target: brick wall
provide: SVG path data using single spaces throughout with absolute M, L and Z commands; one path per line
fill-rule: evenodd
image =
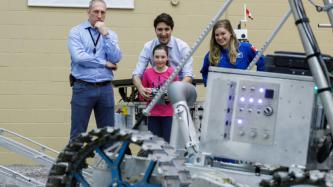
M 61 150 L 68 140 L 70 121 L 70 88 L 67 83 L 70 62 L 66 44 L 67 35 L 70 28 L 87 19 L 86 9 L 76 8 L 61 8 L 27 7 L 27 0 L 0 0 L 0 123 L 0 127 L 17 132 L 56 149 Z M 181 0 L 178 6 L 172 6 L 169 0 L 135 0 L 135 10 L 108 10 L 107 23 L 118 34 L 124 57 L 116 74 L 116 79 L 130 78 L 137 61 L 138 55 L 144 43 L 154 37 L 153 20 L 158 13 L 169 12 L 174 18 L 175 23 L 174 34 L 188 42 L 191 47 L 199 35 L 223 4 L 223 0 Z M 235 0 L 223 17 L 231 20 L 235 27 L 243 16 L 243 3 L 247 4 L 255 18 L 247 23 L 250 41 L 260 48 L 289 7 L 287 1 L 263 0 Z M 292 17 L 290 17 L 265 54 L 278 50 L 304 51 Z M 310 6 L 308 1 L 304 1 L 315 35 L 323 53 L 332 55 L 332 47 L 333 39 L 331 29 L 317 29 L 317 23 L 329 23 L 326 13 L 316 13 L 314 6 Z M 208 49 L 208 39 L 206 39 L 194 55 L 194 67 L 196 78 L 201 78 L 200 69 L 204 55 Z M 16 158 L 23 163 L 29 163 L 25 159 L 0 148 L 0 164 L 17 163 Z M 199 99 L 203 101 L 204 93 L 204 88 L 199 88 Z M 91 127 L 95 127 L 94 120 L 91 120 Z

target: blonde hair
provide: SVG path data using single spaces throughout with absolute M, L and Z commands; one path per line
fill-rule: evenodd
M 236 35 L 229 20 L 225 19 L 223 20 L 219 20 L 214 26 L 212 30 L 212 33 L 210 43 L 209 59 L 210 65 L 215 66 L 219 63 L 221 56 L 221 50 L 222 46 L 221 46 L 216 42 L 215 37 L 215 32 L 218 28 L 222 27 L 226 29 L 231 34 L 230 41 L 227 45 L 227 47 L 229 50 L 229 54 L 228 54 L 230 61 L 231 64 L 235 64 L 238 50 L 239 44 L 238 39 L 237 41 Z

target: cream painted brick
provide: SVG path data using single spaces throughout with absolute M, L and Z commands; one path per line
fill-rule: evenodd
M 167 12 L 173 15 L 178 14 L 204 14 L 207 12 L 214 10 L 214 13 L 218 8 L 223 5 L 223 1 L 197 1 L 199 0 L 193 1 L 181 1 L 181 3 L 176 7 L 172 7 L 170 3 L 170 1 L 165 1 L 161 0 L 163 1 L 151 1 L 148 3 L 143 3 L 138 4 L 137 9 L 138 12 L 144 12 L 148 9 L 152 13 L 156 15 L 162 12 Z
M 9 1 L 11 0 L 3 0 L 1 1 L 0 2 L 0 10 L 8 10 L 9 6 Z
M 23 50 L 26 52 L 30 52 L 49 53 L 58 53 L 63 54 L 67 53 L 67 42 L 65 38 L 61 40 L 24 40 L 23 45 Z
M 55 26 L 61 26 L 66 25 L 66 21 L 65 23 L 64 20 L 70 20 L 68 19 L 77 20 L 82 20 L 87 19 L 84 17 L 85 12 L 83 11 L 83 15 L 81 14 L 74 14 L 70 12 L 65 12 L 61 9 L 58 9 L 60 10 L 55 12 L 53 11 L 44 11 L 48 9 L 39 9 L 39 11 L 29 11 L 25 10 L 21 11 L 15 11 L 1 12 L 0 15 L 5 14 L 10 17 L 5 17 L 8 19 L 1 19 L 0 21 L 4 24 L 13 25 L 32 25 L 36 26 L 39 25 L 48 26 L 46 25 Z
M 68 106 L 70 102 L 70 100 L 69 96 L 48 95 L 1 95 L 0 97 L 1 109 L 63 109 L 63 108 Z
M 5 45 L 0 45 L 0 52 L 2 53 L 6 52 L 4 53 L 20 53 L 24 52 L 23 42 L 24 43 L 21 39 L 0 39 L 0 43 L 3 44 L 7 44 Z M 1 65 L 1 61 L 0 63 Z
M 8 6 L 9 10 L 25 10 L 27 9 L 28 1 L 29 0 L 9 0 L 9 8 Z M 22 1 L 25 1 L 25 3 L 22 3 Z
M 28 29 L 21 25 L 2 25 L 0 32 L 0 39 L 22 39 L 24 38 L 24 34 L 26 31 Z
M 69 137 L 70 127 L 70 123 L 42 123 L 4 123 L 0 122 L 0 124 L 1 128 L 14 132 L 27 137 L 34 137 L 40 135 L 44 136 L 45 137 L 60 137 L 67 138 Z M 36 130 L 38 130 L 38 133 L 36 133 Z
M 9 123 L 7 124 L 18 123 L 56 123 L 56 124 L 68 122 L 69 113 L 70 105 L 68 105 L 68 110 L 64 110 L 44 109 L 37 110 L 35 109 L 28 109 L 22 110 L 24 109 L 18 110 L 8 110 L 0 109 L 0 114 L 2 118 L 0 119 L 0 123 Z
M 144 42 L 142 41 L 147 41 L 151 39 L 155 36 L 154 28 L 152 26 L 150 29 L 144 28 L 129 28 L 124 27 L 120 28 L 117 28 L 113 29 L 117 34 L 119 38 L 120 47 L 121 47 L 125 44 L 129 44 L 142 45 L 141 47 L 143 47 Z
M 111 27 L 130 28 L 141 28 L 152 29 L 153 27 L 153 19 L 157 16 L 154 14 L 130 14 L 124 14 L 120 13 L 122 14 L 111 15 L 111 17 L 106 20 L 108 21 L 105 21 L 111 25 Z
M 332 48 L 332 44 L 319 44 L 321 51 L 323 54 L 327 54 L 331 56 L 333 56 Z
M 0 95 L 66 95 L 66 96 L 70 95 L 71 89 L 68 82 L 60 82 L 40 81 L 0 81 Z
M 124 57 L 122 61 L 120 61 L 119 65 L 118 63 L 119 69 L 115 72 L 116 76 L 118 74 L 120 74 L 127 75 L 122 71 L 128 68 L 131 69 L 135 70 L 133 69 L 135 68 L 138 61 L 138 55 L 130 55 L 132 56 L 128 56 Z M 137 54 L 139 54 L 138 52 Z M 130 76 L 129 74 L 128 76 Z
M 10 11 L 6 12 L 0 12 L 1 17 L 2 16 L 6 16 L 6 19 L 1 19 L 0 21 L 2 24 L 9 25 L 29 25 L 33 24 L 34 25 L 40 21 L 40 19 L 38 19 L 38 15 L 36 13 L 32 13 L 28 11 Z M 30 21 L 27 21 L 28 20 Z
M 275 43 L 277 44 L 272 45 L 273 51 L 271 52 L 276 51 L 282 51 L 280 50 L 287 51 L 303 52 L 304 52 L 304 49 L 301 43 L 289 44 L 282 43 L 284 44 Z M 282 45 L 283 47 L 283 48 L 281 47 Z
M 120 42 L 120 47 L 122 51 L 124 54 L 128 54 L 128 56 L 132 56 L 135 55 L 138 59 L 139 54 L 141 51 L 144 45 L 144 43 L 138 42 L 133 42 L 127 41 L 129 42 Z M 153 39 L 153 37 L 150 37 L 150 39 Z M 124 61 L 123 59 L 122 61 Z
M 54 81 L 68 81 L 68 67 L 60 68 L 37 68 L 23 67 L 17 68 L 1 67 L 0 65 L 0 80 L 9 80 L 14 81 L 12 80 L 23 81 L 39 81 L 43 80 Z
M 81 22 L 85 21 L 87 19 L 86 15 L 86 11 L 82 11 L 82 13 L 74 14 L 70 12 L 64 12 L 60 11 L 56 12 L 48 12 L 46 13 L 42 12 L 40 16 L 42 17 L 42 24 L 45 25 L 57 25 L 61 26 L 66 25 L 68 24 L 64 21 L 72 19 L 79 22 L 77 22 L 76 23 L 76 24 L 80 24 L 78 23 Z M 74 23 L 73 26 L 75 25 Z
M 38 28 L 38 32 L 36 32 L 36 26 L 32 26 L 31 25 L 27 26 L 23 26 L 23 28 L 21 28 L 24 33 L 23 32 L 23 36 L 25 39 L 40 40 L 50 40 L 52 41 L 48 41 L 49 43 L 53 42 L 53 40 L 66 40 L 67 38 L 68 32 L 70 28 L 69 26 L 45 26 L 47 25 L 39 26 Z
M 0 42 L 7 45 L 1 45 L 0 48 L 0 52 L 21 53 L 30 53 L 34 52 L 43 53 L 53 53 L 51 54 L 58 53 L 63 54 L 67 53 L 67 42 L 65 38 L 62 40 L 37 40 L 23 39 L 25 40 L 19 39 L 0 39 Z
M 49 54 L 41 53 L 35 52 L 37 53 L 29 53 L 25 52 L 27 53 L 0 53 L 1 59 L 0 67 L 13 67 L 17 68 L 24 67 L 30 67 L 30 68 L 34 67 L 53 68 L 57 67 L 58 68 L 63 68 L 68 67 L 70 66 L 70 62 L 69 55 L 67 54 L 57 54 L 53 53 Z

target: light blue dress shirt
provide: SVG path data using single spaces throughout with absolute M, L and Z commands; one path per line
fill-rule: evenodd
M 94 43 L 89 33 L 88 27 L 90 30 L 95 42 L 97 40 L 99 33 L 97 29 L 93 28 L 90 22 L 87 21 L 83 23 L 72 28 L 70 31 L 68 39 L 68 45 L 69 51 L 71 58 L 71 73 L 75 78 L 83 80 L 89 82 L 101 82 L 111 80 L 113 79 L 113 73 L 111 69 L 106 68 L 106 63 L 110 62 L 114 64 L 118 63 L 122 59 L 122 54 L 118 45 L 118 38 L 115 32 L 108 30 L 109 34 L 105 36 L 101 35 L 96 46 L 96 54 L 93 53 L 94 47 L 95 49 Z
M 167 43 L 168 49 L 168 55 L 169 63 L 171 67 L 175 68 L 180 64 L 182 60 L 190 50 L 190 47 L 183 41 L 177 38 L 172 36 L 168 44 Z M 153 59 L 153 55 L 152 52 L 155 46 L 161 43 L 159 41 L 156 37 L 156 39 L 150 41 L 145 44 L 144 47 L 141 52 L 139 57 L 139 61 L 133 73 L 133 75 L 137 75 L 141 77 L 143 76 L 144 71 L 148 65 L 155 66 Z M 182 79 L 186 76 L 193 77 L 192 68 L 193 70 L 193 61 L 192 56 L 187 62 L 180 72 L 179 74 L 179 78 Z

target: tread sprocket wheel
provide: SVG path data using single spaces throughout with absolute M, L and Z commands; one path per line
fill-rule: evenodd
M 332 186 L 333 184 L 332 175 L 333 177 L 332 173 L 328 173 L 325 171 L 322 172 L 318 170 L 308 170 L 310 171 L 305 171 L 300 175 L 298 175 L 293 172 L 276 172 L 272 175 L 272 179 L 267 180 L 263 180 L 260 182 L 260 186 L 263 187 L 306 187 L 304 186 L 311 187 L 325 187 Z
M 90 158 L 100 159 L 99 164 L 102 161 L 110 175 L 108 184 L 106 186 L 170 186 L 189 186 L 190 182 L 190 175 L 184 166 L 184 160 L 178 157 L 174 149 L 161 139 L 147 132 L 140 132 L 135 130 L 125 129 L 118 129 L 107 127 L 109 128 L 95 129 L 87 133 L 82 134 L 70 142 L 66 147 L 59 155 L 56 162 L 52 167 L 50 171 L 46 186 L 51 187 L 66 187 L 81 186 L 88 187 L 96 185 L 91 178 L 91 173 L 87 172 L 86 170 L 91 162 Z M 133 160 L 143 160 L 147 163 L 138 176 L 136 176 L 136 180 L 130 179 L 126 172 L 132 172 L 131 166 L 133 169 L 137 166 L 133 164 Z M 138 145 L 143 150 L 149 153 L 148 157 L 143 158 L 125 154 L 129 151 L 129 145 Z M 137 179 L 139 175 L 141 179 Z

